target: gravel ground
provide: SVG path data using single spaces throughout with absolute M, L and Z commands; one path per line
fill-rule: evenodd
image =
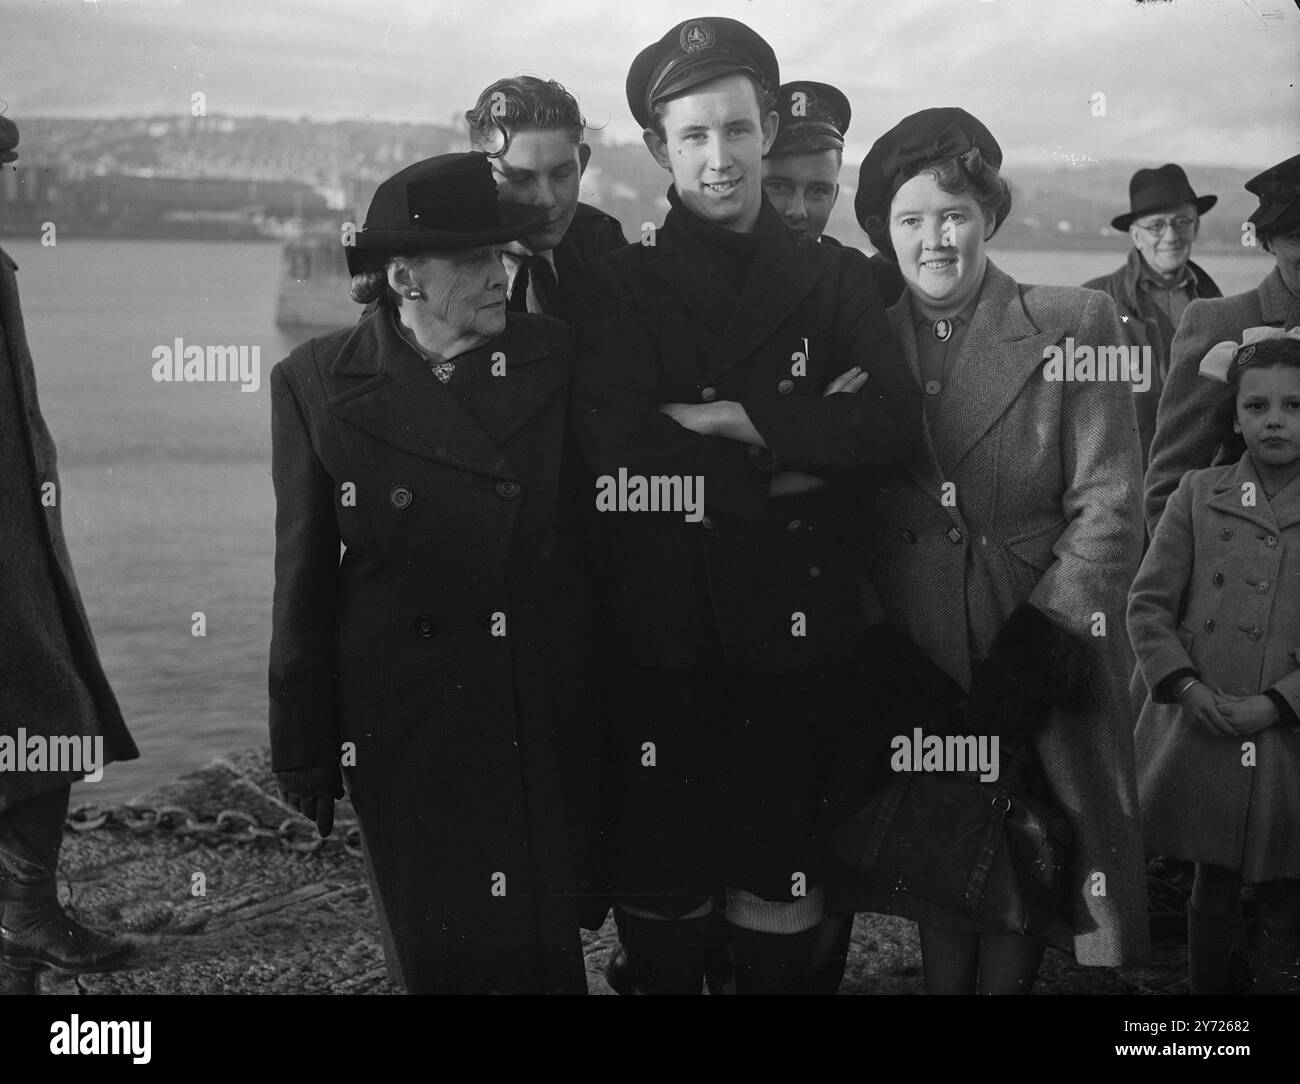
M 395 993 L 386 975 L 378 926 L 359 857 L 343 845 L 355 816 L 346 801 L 339 805 L 335 834 L 327 844 L 312 852 L 289 850 L 275 837 L 233 842 L 230 832 L 174 830 L 188 822 L 181 812 L 170 814 L 171 827 L 135 831 L 114 822 L 89 830 L 67 832 L 61 868 L 63 891 L 83 920 L 127 933 L 139 946 L 130 968 L 108 974 L 65 979 L 42 975 L 42 993 Z M 277 798 L 265 750 L 249 750 L 217 759 L 206 767 L 131 803 L 158 809 L 171 805 L 194 815 L 194 823 L 208 824 L 225 811 L 222 823 L 237 836 L 253 820 L 269 829 L 293 819 L 292 841 L 311 839 L 306 823 Z M 912 923 L 891 916 L 858 915 L 841 994 L 922 994 L 919 948 Z M 1078 967 L 1067 952 L 1050 947 L 1034 992 L 1041 994 L 1185 994 L 1185 953 L 1176 939 L 1159 942 L 1147 967 L 1122 971 Z M 610 994 L 602 970 L 617 936 L 610 921 L 597 933 L 583 933 L 590 993 Z

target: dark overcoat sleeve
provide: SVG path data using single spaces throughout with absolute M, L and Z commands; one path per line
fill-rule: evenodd
M 287 360 L 274 368 L 270 378 L 272 405 L 272 475 L 276 500 L 275 580 L 269 677 L 272 766 L 278 771 L 335 763 L 339 759 L 340 741 L 334 679 L 335 617 L 340 556 L 340 537 L 336 520 L 334 483 L 316 455 L 299 372 L 312 372 L 304 366 L 295 370 Z M 310 343 L 299 350 L 310 351 Z
M 839 265 L 833 315 L 832 372 L 837 376 L 858 365 L 869 377 L 859 392 L 823 396 L 744 399 L 742 405 L 780 467 L 811 471 L 886 468 L 906 462 L 920 450 L 922 429 L 922 394 L 893 337 L 874 273 L 862 253 L 844 249 L 828 253 Z

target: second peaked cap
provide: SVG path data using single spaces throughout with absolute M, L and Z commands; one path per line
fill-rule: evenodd
M 815 153 L 832 149 L 842 150 L 851 117 L 851 109 L 847 97 L 833 85 L 813 81 L 792 81 L 781 86 L 777 93 L 777 109 L 779 116 L 779 131 L 767 157 Z

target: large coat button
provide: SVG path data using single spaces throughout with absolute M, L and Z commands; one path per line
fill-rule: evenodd
M 1221 572 L 1215 572 L 1212 577 L 1213 586 L 1223 586 L 1224 578 Z
M 1252 642 L 1256 642 L 1260 640 L 1263 634 L 1261 629 L 1257 628 L 1252 628 L 1249 633 L 1249 637 Z
M 1215 627 L 1215 623 L 1213 619 L 1209 617 L 1204 623 L 1203 627 L 1206 632 L 1212 632 Z
M 705 529 L 711 531 L 716 529 L 716 519 L 711 515 L 706 514 L 702 517 L 701 524 Z
M 407 508 L 411 503 L 413 499 L 413 494 L 409 487 L 400 484 L 393 487 L 389 495 L 390 502 L 394 508 L 401 510 Z
M 1261 594 L 1269 592 L 1270 586 L 1269 581 L 1262 581 L 1256 584 L 1256 591 Z
M 509 501 L 517 498 L 521 488 L 518 482 L 511 480 L 500 480 L 496 485 L 496 493 L 501 499 Z
M 777 389 L 780 395 L 789 395 L 794 390 L 794 381 L 790 379 L 784 379 L 779 382 Z
M 959 528 L 954 526 L 946 533 L 947 537 L 952 544 L 960 544 L 963 539 L 963 535 Z
M 1224 527 L 1220 533 L 1220 538 L 1225 541 L 1232 539 L 1232 529 Z
M 705 402 L 712 402 L 716 400 L 718 394 L 717 389 L 711 386 L 706 386 L 701 393 L 701 399 Z
M 435 636 L 437 632 L 437 623 L 430 617 L 426 615 L 421 615 L 414 621 L 414 626 L 417 633 L 421 636 L 427 638 L 431 638 Z
M 1278 541 L 1276 537 L 1270 535 L 1265 537 L 1264 541 L 1268 548 L 1274 548 L 1278 545 Z

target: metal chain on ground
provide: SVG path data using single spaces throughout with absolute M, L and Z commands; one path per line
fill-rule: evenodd
M 107 805 L 81 804 L 69 811 L 65 824 L 73 831 L 82 832 L 118 828 L 137 833 L 159 832 L 179 837 L 196 837 L 218 843 L 253 844 L 275 839 L 283 849 L 299 853 L 313 853 L 328 845 L 341 845 L 347 853 L 358 857 L 362 854 L 359 828 L 355 821 L 336 822 L 334 833 L 326 839 L 320 838 L 311 822 L 300 816 L 289 816 L 275 828 L 264 827 L 254 816 L 241 809 L 223 809 L 213 818 L 203 818 L 183 806 Z

